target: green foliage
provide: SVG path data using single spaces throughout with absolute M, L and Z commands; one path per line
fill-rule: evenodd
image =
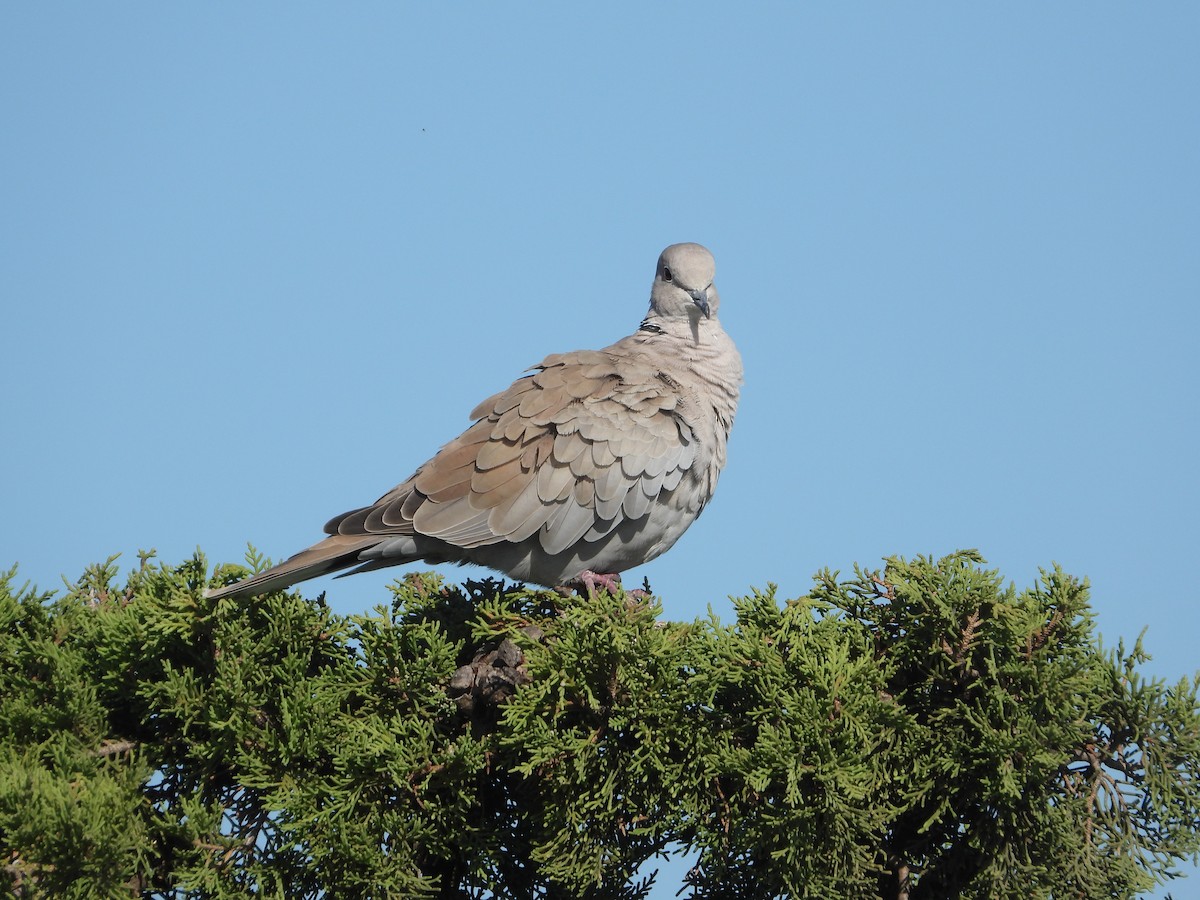
M 692 897 L 1132 897 L 1171 876 L 1175 864 L 1200 850 L 1200 721 L 1196 678 L 1170 685 L 1141 678 L 1142 644 L 1105 651 L 1097 642 L 1085 584 L 1055 569 L 1020 593 L 969 552 L 940 559 L 889 559 L 880 572 L 820 573 L 810 596 L 780 603 L 772 589 L 736 600 L 736 621 L 663 622 L 656 602 L 619 597 L 568 598 L 489 581 L 448 588 L 434 575 L 410 575 L 392 588 L 392 601 L 364 616 L 336 616 L 319 600 L 282 592 L 251 601 L 203 597 L 210 576 L 202 556 L 175 567 L 143 561 L 122 587 L 113 560 L 91 568 L 60 598 L 18 586 L 15 569 L 0 578 L 0 850 L 12 893 L 19 897 L 645 897 L 654 858 L 685 849 L 697 857 L 686 887 Z M 507 638 L 523 652 L 522 686 L 501 705 L 462 702 L 449 687 L 465 670 L 501 664 L 482 653 Z

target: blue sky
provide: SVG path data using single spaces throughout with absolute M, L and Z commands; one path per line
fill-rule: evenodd
M 710 509 L 670 553 L 641 569 L 676 620 L 731 609 L 726 598 L 775 581 L 786 597 L 805 593 L 815 570 L 974 546 L 1021 587 L 1054 561 L 1091 580 L 1100 629 L 1108 642 L 1148 629 L 1149 672 L 1172 679 L 1196 671 L 1200 615 L 1193 585 L 1200 504 L 1197 340 L 1200 292 L 1200 5 L 868 4 L 353 5 L 5 4 L 0 10 L 0 289 L 6 315 L 0 369 L 0 487 L 6 500 L 0 560 L 46 588 L 117 551 L 128 566 L 142 547 L 178 562 L 199 546 L 215 561 L 241 561 L 247 540 L 278 559 L 316 540 L 329 516 L 375 499 L 466 426 L 472 406 L 551 352 L 604 345 L 635 329 L 644 311 L 656 256 L 667 243 L 698 240 L 716 253 L 723 321 L 745 357 L 746 382 L 726 472 Z M 317 583 L 339 612 L 362 611 L 386 599 L 387 572 Z

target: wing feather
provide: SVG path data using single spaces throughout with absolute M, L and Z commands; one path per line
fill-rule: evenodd
M 504 541 L 517 543 L 534 538 L 548 554 L 562 554 L 578 543 L 601 540 L 622 523 L 643 518 L 664 491 L 674 491 L 695 461 L 695 437 L 679 413 L 680 397 L 669 380 L 660 379 L 651 363 L 615 357 L 600 350 L 550 356 L 532 373 L 479 404 L 471 414 L 478 421 L 442 449 L 411 478 L 371 506 L 339 516 L 327 527 L 333 535 L 397 535 L 397 548 L 411 546 L 399 537 L 423 535 L 466 548 Z
M 590 507 L 569 501 L 557 504 L 540 533 L 540 541 L 544 552 L 554 555 L 563 552 L 580 541 L 594 525 L 596 519 L 594 511 Z

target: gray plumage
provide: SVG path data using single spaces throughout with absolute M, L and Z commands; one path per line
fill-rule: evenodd
M 417 561 L 473 563 L 496 569 L 514 579 L 549 586 L 567 585 L 594 573 L 612 576 L 655 558 L 675 544 L 711 498 L 723 467 L 742 380 L 741 357 L 719 322 L 713 256 L 699 244 L 685 243 L 669 246 L 659 258 L 648 313 L 636 332 L 603 349 L 552 355 L 505 390 L 480 403 L 472 413 L 475 423 L 374 504 L 336 516 L 324 528 L 329 537 L 266 571 L 210 593 L 214 597 L 255 595 L 353 566 L 349 574 Z

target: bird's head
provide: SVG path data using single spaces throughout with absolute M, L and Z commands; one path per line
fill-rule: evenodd
M 702 245 L 694 243 L 679 243 L 667 247 L 659 257 L 650 300 L 651 314 L 664 319 L 684 319 L 694 323 L 701 319 L 716 318 L 720 298 L 714 285 L 715 262 L 711 253 Z

